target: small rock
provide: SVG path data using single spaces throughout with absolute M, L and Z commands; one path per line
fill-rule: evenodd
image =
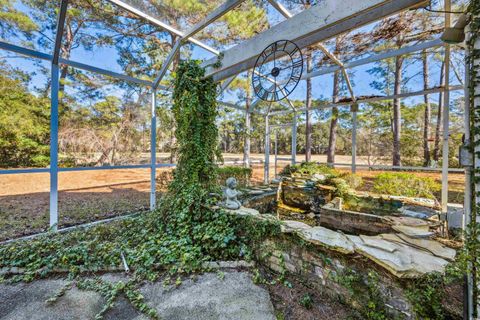
M 310 212 L 307 214 L 307 218 L 312 219 L 313 219 L 317 216 L 312 212 Z
M 236 210 L 228 209 L 223 209 L 227 212 L 232 214 L 241 215 L 246 215 L 255 216 L 260 215 L 259 211 L 255 209 L 251 208 L 247 208 L 243 206 Z
M 264 193 L 264 191 L 262 190 L 249 190 L 248 193 L 250 195 L 260 195 Z
M 400 208 L 399 211 L 402 215 L 408 216 L 410 217 L 424 219 L 429 218 L 429 215 L 425 213 L 421 212 L 418 212 L 406 209 L 407 208 Z
M 311 178 L 312 181 L 324 181 L 326 178 L 326 176 L 321 174 L 315 173 L 317 174 L 313 174 Z

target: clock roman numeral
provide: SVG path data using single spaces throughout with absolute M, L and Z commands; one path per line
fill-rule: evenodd
M 303 64 L 303 61 L 301 60 L 297 60 L 293 62 L 292 67 L 295 68 L 301 68 Z
M 293 75 L 292 74 L 291 79 L 293 82 L 298 82 L 300 80 L 300 76 L 298 75 Z
M 271 48 L 272 53 L 273 51 L 277 51 L 278 49 L 278 44 L 279 43 L 275 42 L 272 44 L 272 50 Z
M 264 51 L 261 53 L 261 57 L 263 61 L 268 57 L 266 56 L 268 56 L 266 51 Z
M 291 57 L 292 56 L 296 54 L 298 51 L 299 53 L 299 51 L 298 47 L 295 46 L 293 51 L 290 52 Z
M 261 97 L 263 97 L 263 96 L 266 91 L 263 87 L 259 86 L 255 88 L 257 92 L 257 95 Z
M 277 90 L 276 92 L 275 90 L 273 93 L 273 100 L 276 101 L 280 100 L 278 94 Z
M 263 89 L 262 89 L 263 91 L 261 95 L 261 96 L 263 100 L 267 100 L 269 96 L 270 93 L 267 91 Z

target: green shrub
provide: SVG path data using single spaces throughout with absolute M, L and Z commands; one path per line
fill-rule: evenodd
M 322 174 L 326 175 L 335 176 L 335 177 L 339 176 L 339 172 L 336 170 L 324 164 L 318 164 L 314 162 L 301 162 L 303 163 L 292 165 L 288 165 L 281 171 L 280 175 L 291 175 L 295 173 L 305 175 Z
M 383 194 L 412 197 L 422 197 L 431 199 L 435 199 L 434 193 L 440 191 L 441 185 L 431 178 L 427 177 L 419 177 L 411 173 L 396 173 L 384 172 L 386 173 L 381 173 L 375 177 L 374 184 L 374 190 L 379 193 Z
M 432 273 L 415 280 L 414 284 L 407 289 L 406 294 L 407 298 L 412 304 L 414 312 L 419 319 L 431 320 L 438 319 L 444 319 L 444 311 L 442 302 L 445 297 L 444 283 L 443 276 L 438 273 Z
M 342 173 L 340 176 L 347 184 L 350 188 L 355 189 L 356 189 L 362 186 L 363 184 L 363 180 L 361 176 L 351 173 Z
M 307 309 L 312 309 L 313 305 L 313 300 L 311 296 L 307 293 L 305 294 L 304 294 L 300 301 L 300 304 Z
M 352 193 L 352 191 L 349 185 L 344 179 L 335 177 L 329 177 L 324 183 L 324 184 L 332 186 L 336 188 L 334 195 L 338 197 L 342 197 L 343 198 L 348 197 L 348 195 Z
M 252 176 L 252 168 L 247 168 L 235 166 L 224 166 L 217 169 L 218 178 L 218 182 L 220 185 L 224 185 L 226 180 L 230 177 L 235 177 L 237 181 L 239 186 L 244 187 L 248 185 Z

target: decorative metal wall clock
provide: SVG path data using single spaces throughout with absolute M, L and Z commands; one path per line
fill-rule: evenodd
M 294 42 L 287 40 L 279 40 L 266 47 L 258 57 L 255 64 L 252 77 L 252 83 L 255 93 L 260 99 L 271 102 L 282 100 L 292 93 L 298 84 L 300 80 L 303 70 L 303 57 L 299 48 Z

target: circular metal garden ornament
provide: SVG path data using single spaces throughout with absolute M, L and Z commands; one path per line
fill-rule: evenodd
M 252 79 L 252 83 L 255 93 L 260 99 L 271 102 L 282 100 L 292 93 L 298 84 L 300 80 L 303 70 L 303 57 L 299 48 L 294 42 L 287 40 L 279 40 L 267 46 L 257 58 L 253 72 Z

